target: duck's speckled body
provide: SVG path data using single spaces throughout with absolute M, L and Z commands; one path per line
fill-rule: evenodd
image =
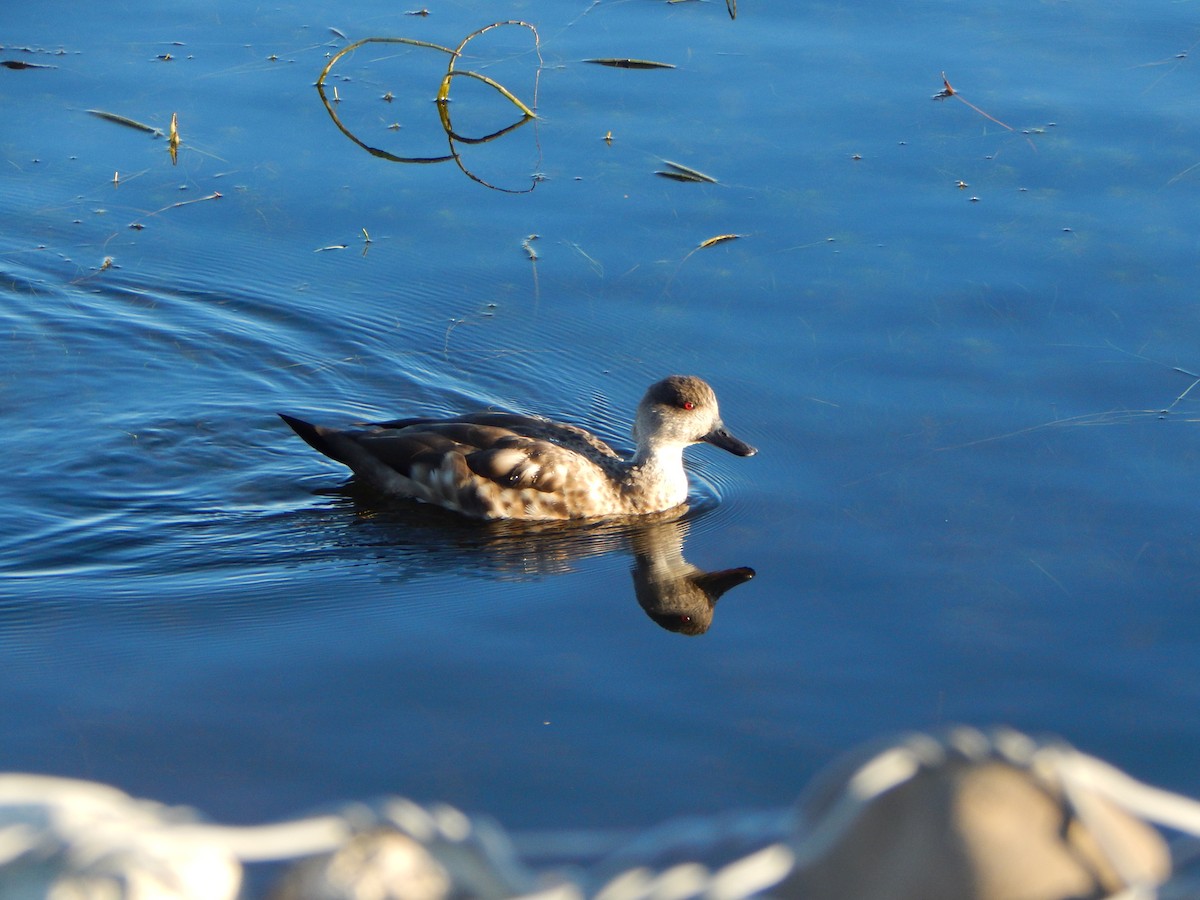
M 687 500 L 687 480 L 681 453 L 686 446 L 703 441 L 745 457 L 757 451 L 724 430 L 713 389 L 695 376 L 671 376 L 651 386 L 639 405 L 632 432 L 638 448 L 633 459 L 623 460 L 611 447 L 584 429 L 534 416 L 487 412 L 446 419 L 410 418 L 369 425 L 357 430 L 340 430 L 311 424 L 285 415 L 281 417 L 312 447 L 351 468 L 356 475 L 391 496 L 413 498 L 482 519 L 562 519 L 649 514 L 673 508 Z

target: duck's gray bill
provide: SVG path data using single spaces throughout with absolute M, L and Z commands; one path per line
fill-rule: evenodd
M 722 426 L 708 433 L 702 440 L 736 455 L 745 457 L 757 454 L 757 449 L 735 437 Z

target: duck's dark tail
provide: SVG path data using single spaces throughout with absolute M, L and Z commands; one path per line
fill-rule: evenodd
M 312 424 L 306 421 L 279 412 L 280 417 L 299 436 L 312 447 L 321 453 L 333 459 L 346 465 L 350 464 L 338 447 L 338 442 L 330 439 L 330 435 L 336 434 L 335 430 Z

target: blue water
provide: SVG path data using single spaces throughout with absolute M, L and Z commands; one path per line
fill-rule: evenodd
M 1200 31 L 1184 4 L 741 3 L 734 22 L 720 3 L 428 3 L 428 18 L 347 3 L 335 14 L 305 1 L 249 11 L 235 3 L 81 5 L 61 20 L 26 4 L 6 11 L 3 57 L 54 68 L 1 69 L 0 406 L 4 412 L 0 539 L 0 768 L 95 778 L 228 821 L 259 821 L 346 799 L 394 792 L 491 813 L 511 827 L 645 825 L 676 814 L 784 804 L 834 755 L 877 734 L 960 721 L 1054 732 L 1152 782 L 1200 795 L 1193 762 L 1200 739 L 1200 533 L 1195 502 L 1200 325 L 1195 296 L 1200 227 L 1200 127 L 1194 51 Z M 757 578 L 724 596 L 703 636 L 662 630 L 638 605 L 631 574 L 638 529 L 491 530 L 425 509 L 393 509 L 347 485 L 345 470 L 313 453 L 274 416 L 280 409 L 334 423 L 492 405 L 568 418 L 626 446 L 629 417 L 646 384 L 677 370 L 709 379 L 731 429 L 761 450 L 746 461 L 703 446 L 691 450 L 696 507 L 672 536 L 700 568 L 754 567 Z M 537 105 L 538 119 L 486 144 L 461 144 L 462 162 L 488 189 L 451 164 L 403 165 L 368 154 L 337 130 L 312 86 L 332 53 L 363 36 L 401 36 L 453 46 L 475 29 L 509 16 L 537 26 L 541 66 L 527 30 L 512 25 L 479 37 L 461 62 Z M 334 67 L 338 116 L 367 143 L 401 157 L 448 153 L 433 101 L 446 59 L 428 48 L 368 44 Z M 484 85 L 456 78 L 450 104 L 456 132 L 477 137 L 514 122 L 514 108 Z M 183 140 L 175 166 L 161 138 L 88 114 L 95 108 L 166 130 L 174 111 Z M 654 175 L 668 159 L 712 175 L 718 184 L 683 184 Z M 676 69 L 613 70 L 583 60 L 627 56 L 675 64 Z M 959 96 L 934 101 L 944 72 Z

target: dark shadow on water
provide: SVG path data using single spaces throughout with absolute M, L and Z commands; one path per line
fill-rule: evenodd
M 649 618 L 665 629 L 688 635 L 704 634 L 712 624 L 715 605 L 723 594 L 754 577 L 756 571 L 746 566 L 708 572 L 688 562 L 682 553 L 689 526 L 712 507 L 698 503 L 654 515 L 580 522 L 475 521 L 430 505 L 400 501 L 384 501 L 370 489 L 350 482 L 340 487 L 318 492 L 344 500 L 347 515 L 353 514 L 355 527 L 331 530 L 331 539 L 386 562 L 393 574 L 387 577 L 403 580 L 452 572 L 455 576 L 524 581 L 571 572 L 584 560 L 612 553 L 629 553 L 635 561 L 631 571 L 636 599 Z

